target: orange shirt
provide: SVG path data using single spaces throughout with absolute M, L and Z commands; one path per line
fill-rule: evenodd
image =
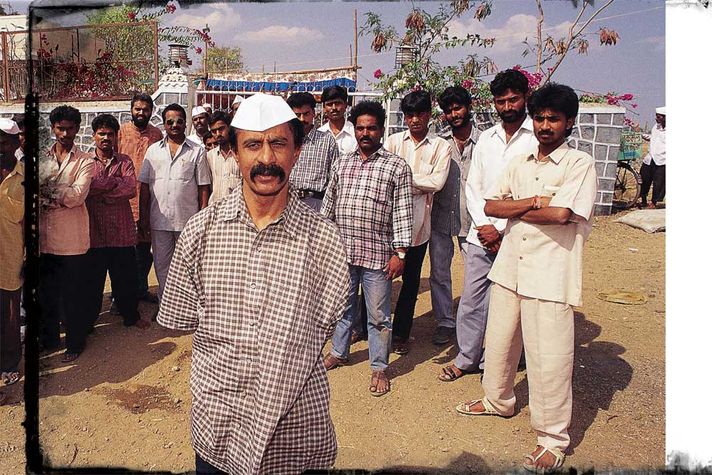
M 129 156 L 133 162 L 136 176 L 140 173 L 140 171 L 146 151 L 150 145 L 163 139 L 163 135 L 160 129 L 150 124 L 142 131 L 135 126 L 131 120 L 123 124 L 120 128 L 118 135 L 118 152 Z M 137 189 L 136 196 L 130 199 L 130 203 L 134 221 L 138 221 L 139 211 L 139 200 L 140 184 L 137 180 Z

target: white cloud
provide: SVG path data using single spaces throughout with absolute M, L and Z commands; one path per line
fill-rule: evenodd
M 207 22 L 210 28 L 210 34 L 213 39 L 218 39 L 217 43 L 222 43 L 222 37 L 232 34 L 236 26 L 241 23 L 241 18 L 239 13 L 229 4 L 218 4 L 214 5 L 205 5 L 198 8 L 181 9 L 177 11 L 175 15 L 170 15 L 170 26 L 183 26 L 200 30 L 204 28 Z
M 481 54 L 491 55 L 488 50 L 498 53 L 515 52 L 519 53 L 525 49 L 523 42 L 527 37 L 530 44 L 534 42 L 536 37 L 537 17 L 533 15 L 517 14 L 508 18 L 505 24 L 500 27 L 488 28 L 484 22 L 480 22 L 474 19 L 458 20 L 453 21 L 448 32 L 450 36 L 464 37 L 467 33 L 478 34 L 484 38 L 494 37 L 496 40 L 493 47 L 486 50 L 480 50 Z M 549 35 L 556 39 L 568 34 L 571 22 L 566 21 L 553 26 L 544 24 L 542 28 L 542 38 L 545 39 Z
M 250 31 L 238 33 L 235 37 L 235 40 L 242 42 L 277 43 L 284 43 L 293 46 L 300 46 L 306 44 L 313 44 L 314 40 L 322 40 L 325 36 L 321 31 L 313 29 L 301 27 L 291 27 L 280 25 L 274 25 L 255 31 Z

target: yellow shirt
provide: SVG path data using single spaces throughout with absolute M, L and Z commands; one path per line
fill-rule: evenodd
M 517 218 L 508 220 L 501 246 L 488 278 L 493 281 L 523 296 L 580 306 L 582 302 L 582 262 L 583 244 L 591 229 L 591 222 L 597 190 L 597 177 L 593 159 L 589 154 L 573 149 L 563 144 L 542 161 L 537 161 L 535 155 L 521 155 L 511 160 L 498 182 L 485 195 L 485 199 L 498 200 L 508 199 L 519 200 L 537 195 L 552 197 L 549 206 L 570 209 L 573 213 L 570 222 L 563 225 L 551 224 L 543 225 L 527 223 Z
M 24 238 L 23 229 L 24 207 L 24 163 L 18 162 L 13 170 L 0 184 L 0 289 L 11 291 L 19 289 L 22 285 L 23 280 L 21 274 L 24 258 Z

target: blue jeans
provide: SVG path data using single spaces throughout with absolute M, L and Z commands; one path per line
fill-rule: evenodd
M 348 358 L 350 347 L 351 328 L 359 310 L 358 299 L 359 282 L 362 286 L 365 298 L 368 318 L 367 328 L 368 334 L 369 356 L 372 370 L 385 370 L 388 365 L 392 328 L 390 306 L 391 308 L 391 293 L 392 281 L 388 279 L 384 271 L 349 265 L 350 279 L 349 300 L 343 316 L 336 326 L 332 339 L 332 355 L 338 358 Z
M 429 244 L 430 262 L 431 266 L 430 283 L 433 313 L 438 327 L 456 328 L 455 316 L 453 312 L 453 300 L 452 289 L 451 266 L 454 253 L 453 236 L 432 229 Z M 468 243 L 464 237 L 456 237 L 464 260 L 466 259 Z

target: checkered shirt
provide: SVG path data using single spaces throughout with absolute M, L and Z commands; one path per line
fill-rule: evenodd
M 303 143 L 299 157 L 290 175 L 290 182 L 296 189 L 309 190 L 319 192 L 325 191 L 328 183 L 330 169 L 333 162 L 339 155 L 339 150 L 336 142 L 331 134 L 319 131 L 314 127 L 306 136 Z
M 393 254 L 394 248 L 405 248 L 411 245 L 413 222 L 412 173 L 407 163 L 400 157 L 381 148 L 363 161 L 358 151 L 339 156 L 332 167 L 331 178 L 321 209 L 323 215 L 335 221 L 346 245 L 349 264 L 374 269 L 383 269 Z
M 320 352 L 346 307 L 349 283 L 349 275 L 343 243 L 335 226 L 302 203 L 291 189 L 286 210 L 277 220 L 260 231 L 255 226 L 247 210 L 240 183 L 233 193 L 199 212 L 188 221 L 177 242 L 161 303 L 158 322 L 165 327 L 182 330 L 194 330 L 191 374 L 193 447 L 202 458 L 222 470 L 231 473 L 300 473 L 307 469 L 327 469 L 335 462 L 337 448 L 335 434 L 329 413 L 329 386 Z

